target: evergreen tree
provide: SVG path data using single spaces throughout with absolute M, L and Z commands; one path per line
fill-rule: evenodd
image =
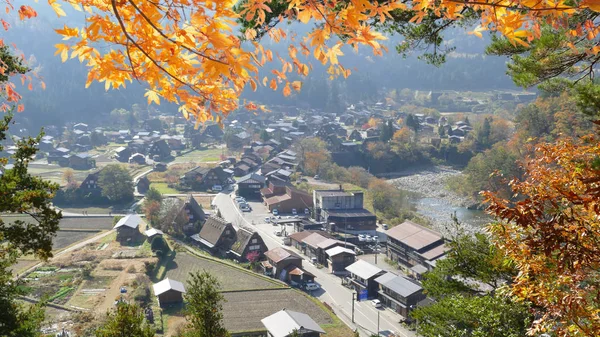
M 418 118 L 416 117 L 412 114 L 408 114 L 408 115 L 406 118 L 405 124 L 416 133 L 417 132 L 418 132 L 420 126 L 419 123 Z
M 267 131 L 266 130 L 262 130 L 260 134 L 260 139 L 263 141 L 267 141 L 271 138 Z
M 191 278 L 188 282 L 187 291 L 185 298 L 187 302 L 187 312 L 188 328 L 185 334 L 186 337 L 228 337 L 229 334 L 223 325 L 222 303 L 224 299 L 223 295 L 219 292 L 220 285 L 218 280 L 207 271 L 191 273 Z
M 440 138 L 444 138 L 446 135 L 446 131 L 443 125 L 439 125 L 441 126 L 438 126 L 438 133 L 440 137 Z
M 114 312 L 107 312 L 107 321 L 95 331 L 95 337 L 155 337 L 155 330 L 145 321 L 144 314 L 140 307 L 134 304 L 119 303 Z
M 124 201 L 126 202 L 132 200 L 134 195 L 134 188 L 131 176 L 126 168 L 117 164 L 110 165 L 107 165 L 100 173 L 98 183 L 102 190 L 102 195 L 113 202 L 120 202 Z
M 484 149 L 488 148 L 492 145 L 490 143 L 491 129 L 491 118 L 485 118 L 483 123 L 480 129 L 478 130 L 477 135 L 477 141 L 480 147 Z
M 162 200 L 162 195 L 156 188 L 152 187 L 150 187 L 148 191 L 146 191 L 145 195 L 145 199 L 148 201 L 156 201 L 161 202 Z

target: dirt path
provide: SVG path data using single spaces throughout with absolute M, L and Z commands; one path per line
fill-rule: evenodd
M 98 305 L 95 311 L 99 313 L 104 313 L 110 309 L 114 307 L 114 302 L 120 295 L 120 290 L 121 286 L 128 282 L 130 279 L 135 277 L 135 274 L 128 273 L 127 269 L 134 263 L 132 262 L 126 265 L 121 272 L 111 283 L 104 293 L 104 297 L 103 302 Z

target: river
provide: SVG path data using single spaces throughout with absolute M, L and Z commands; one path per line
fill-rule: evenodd
M 433 168 L 422 169 L 404 172 L 401 177 L 389 180 L 387 181 L 400 189 L 410 192 L 410 201 L 415 207 L 417 212 L 430 220 L 432 227 L 444 234 L 450 234 L 447 227 L 452 224 L 452 214 L 456 214 L 456 216 L 459 221 L 467 231 L 479 231 L 482 227 L 493 219 L 484 212 L 479 210 L 471 210 L 466 207 L 470 204 L 470 200 L 450 191 L 446 187 L 446 183 L 449 178 L 461 174 L 460 171 L 445 167 L 431 167 Z

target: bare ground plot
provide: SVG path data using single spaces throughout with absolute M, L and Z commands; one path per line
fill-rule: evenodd
M 227 329 L 232 332 L 251 331 L 265 329 L 260 320 L 270 315 L 285 308 L 290 310 L 307 313 L 320 325 L 328 324 L 332 324 L 333 321 L 329 313 L 325 311 L 302 293 L 292 289 L 278 289 L 274 290 L 236 292 L 223 293 L 227 302 L 223 304 L 224 320 Z
M 194 198 L 203 208 L 204 209 L 211 209 L 211 203 L 214 198 L 213 196 L 194 196 Z
M 79 217 L 65 217 L 60 220 L 59 227 L 60 230 L 78 229 L 97 230 L 107 230 L 113 228 L 113 217 L 89 217 L 81 216 Z M 33 224 L 37 223 L 34 219 L 27 215 L 2 215 L 2 220 L 7 223 L 11 223 L 17 220 L 25 221 Z
M 186 253 L 178 252 L 174 260 L 167 267 L 167 277 L 177 280 L 184 283 L 187 281 L 190 272 L 206 270 L 216 277 L 221 283 L 222 291 L 243 290 L 280 288 L 281 285 L 251 273 L 243 271 L 228 265 L 210 260 L 190 255 Z
M 56 235 L 53 239 L 53 250 L 59 250 L 71 245 L 77 242 L 82 241 L 91 237 L 99 233 L 99 231 L 93 230 L 59 230 Z
M 18 259 L 16 264 L 12 265 L 11 268 L 14 275 L 19 274 L 28 269 L 32 267 L 39 262 L 38 260 L 28 259 Z

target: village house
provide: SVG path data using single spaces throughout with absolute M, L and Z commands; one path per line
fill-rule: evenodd
M 277 247 L 270 250 L 265 253 L 265 256 L 270 265 L 273 267 L 273 277 L 278 279 L 282 279 L 281 276 L 284 272 L 287 267 L 292 266 L 302 268 L 302 257 L 295 253 L 291 251 L 281 247 Z M 283 280 L 287 280 L 287 275 L 283 275 Z
M 312 318 L 305 314 L 284 309 L 261 320 L 262 323 L 267 331 L 267 337 L 288 337 L 295 333 L 299 336 L 304 337 L 318 337 L 326 333 Z
M 349 233 L 355 233 L 374 232 L 377 228 L 375 215 L 363 208 L 364 194 L 362 191 L 344 191 L 340 186 L 340 190 L 313 190 L 313 203 L 315 210 L 315 219 L 326 223 L 330 231 Z
M 78 123 L 73 126 L 73 130 L 76 131 L 74 130 L 85 132 L 89 131 L 88 130 L 88 125 L 84 123 Z
M 77 170 L 87 170 L 94 167 L 95 166 L 95 162 L 92 158 L 90 154 L 86 153 L 77 153 L 79 154 L 71 155 L 69 157 L 69 167 L 70 167 Z
M 236 241 L 232 245 L 229 252 L 232 257 L 239 262 L 247 262 L 250 255 L 258 261 L 263 259 L 265 253 L 268 249 L 261 236 L 257 232 L 253 232 L 243 228 L 239 228 L 236 233 Z
M 161 138 L 161 140 L 154 141 L 151 145 L 148 151 L 148 156 L 154 160 L 164 161 L 172 157 L 171 154 L 171 150 L 169 146 L 165 140 Z
M 136 241 L 141 238 L 141 229 L 146 229 L 146 223 L 136 214 L 131 214 L 122 218 L 117 222 L 113 228 L 117 233 L 117 241 L 123 242 Z
M 150 181 L 147 177 L 148 176 L 143 176 L 138 180 L 136 184 L 137 192 L 141 194 L 143 194 L 145 193 L 149 190 L 151 182 Z
M 90 194 L 93 196 L 100 196 L 102 191 L 102 190 L 98 182 L 100 174 L 103 168 L 98 170 L 87 175 L 87 176 L 78 187 L 84 194 Z
M 338 275 L 339 274 L 347 274 L 346 268 L 355 262 L 355 258 L 356 254 L 353 250 L 340 246 L 336 246 L 325 251 L 327 258 L 327 266 L 330 273 Z
M 176 227 L 178 232 L 182 232 L 187 235 L 191 235 L 197 233 L 206 216 L 201 206 L 191 194 L 184 200 L 177 197 L 164 198 L 161 203 L 161 208 L 159 213 L 160 223 L 164 226 L 169 226 Z
M 212 216 L 207 219 L 199 233 L 192 236 L 191 238 L 199 244 L 204 249 L 215 256 L 225 256 L 234 242 L 236 241 L 236 232 L 232 224 L 220 218 Z
M 425 299 L 426 297 L 421 286 L 414 282 L 402 276 L 401 276 L 388 272 L 375 279 L 375 280 L 379 285 L 378 297 L 382 304 L 387 307 L 398 313 L 404 317 L 409 319 L 409 314 L 412 308 L 416 307 L 417 303 Z
M 181 282 L 167 278 L 153 285 L 154 294 L 158 298 L 159 306 L 164 307 L 170 305 L 183 303 L 183 295 L 186 291 L 184 286 Z
M 57 163 L 61 166 L 68 166 L 69 164 L 68 157 L 70 153 L 70 150 L 66 148 L 62 147 L 58 147 L 53 150 L 53 151 L 49 153 L 47 160 L 48 160 L 48 163 L 52 163 L 56 162 Z
M 127 163 L 132 153 L 131 149 L 127 147 L 120 147 L 115 150 L 115 159 L 120 162 Z
M 145 165 L 146 163 L 146 158 L 143 154 L 139 153 L 134 153 L 136 154 L 131 155 L 128 161 L 131 164 Z
M 382 269 L 367 262 L 359 259 L 345 269 L 351 274 L 346 280 L 355 291 L 356 291 L 359 301 L 377 297 L 379 286 L 379 284 L 374 280 L 385 273 Z
M 271 181 L 269 188 L 262 189 L 261 192 L 265 197 L 264 202 L 270 213 L 277 209 L 279 213 L 291 213 L 295 210 L 299 214 L 305 214 L 307 209 L 309 213 L 313 206 L 313 201 L 310 195 L 307 193 L 291 186 L 278 186 Z
M 150 243 L 154 237 L 158 237 L 163 235 L 164 234 L 161 230 L 154 228 L 150 228 L 144 232 L 144 234 L 147 238 Z
M 387 257 L 392 260 L 406 267 L 411 269 L 415 276 L 420 277 L 424 272 L 434 269 L 436 260 L 445 255 L 451 249 L 445 245 L 445 241 L 441 234 L 410 221 L 405 222 L 392 228 L 386 232 L 387 236 Z
M 198 166 L 184 173 L 184 174 L 180 179 L 181 184 L 189 187 L 194 190 L 203 190 L 212 189 L 215 185 L 224 186 L 228 185 L 228 182 L 230 175 L 224 171 L 222 167 L 218 166 L 213 168 L 202 167 Z
M 265 177 L 257 174 L 249 174 L 241 178 L 237 182 L 238 187 L 237 194 L 240 196 L 247 198 L 260 198 L 260 190 L 264 187 L 265 183 Z
M 362 135 L 361 134 L 358 130 L 354 129 L 348 137 L 348 140 L 351 141 L 362 141 L 363 139 Z

